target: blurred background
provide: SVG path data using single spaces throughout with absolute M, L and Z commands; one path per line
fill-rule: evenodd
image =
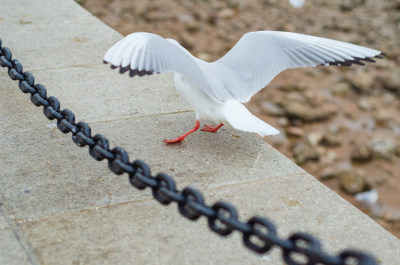
M 264 139 L 344 198 L 366 213 L 400 239 L 400 47 L 400 0 L 377 1 L 373 0 L 307 0 L 302 7 L 296 8 L 287 1 L 279 0 L 151 0 L 76 0 L 87 10 L 124 35 L 134 32 L 144 31 L 175 39 L 197 57 L 210 62 L 218 59 L 231 49 L 244 33 L 251 31 L 274 30 L 296 32 L 349 42 L 380 50 L 388 54 L 384 59 L 364 66 L 340 67 L 323 67 L 287 70 L 274 79 L 269 86 L 254 96 L 247 106 L 251 112 L 280 130 L 282 134 Z

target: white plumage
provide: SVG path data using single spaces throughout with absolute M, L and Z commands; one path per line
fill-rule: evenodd
M 261 31 L 246 33 L 227 54 L 215 62 L 206 62 L 193 56 L 175 40 L 169 39 L 150 33 L 133 33 L 118 42 L 108 50 L 104 57 L 104 62 L 111 63 L 113 68 L 120 67 L 121 74 L 129 70 L 131 76 L 168 72 L 174 72 L 174 80 L 177 91 L 194 109 L 196 113 L 196 120 L 204 119 L 223 124 L 227 122 L 233 127 L 239 130 L 256 133 L 262 136 L 279 134 L 279 131 L 251 114 L 241 103 L 249 101 L 252 96 L 264 87 L 277 75 L 285 69 L 301 67 L 314 67 L 320 65 L 340 65 L 363 64 L 360 60 L 371 61 L 373 57 L 381 58 L 380 51 L 356 45 L 328 39 L 294 33 L 270 31 Z M 198 129 L 199 125 L 196 121 L 196 127 L 188 133 L 173 140 L 166 140 L 166 142 L 180 142 L 189 134 Z M 219 127 L 213 130 L 209 127 L 204 130 L 216 132 Z

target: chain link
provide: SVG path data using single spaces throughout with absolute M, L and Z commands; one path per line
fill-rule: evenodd
M 287 239 L 282 239 L 277 236 L 276 226 L 266 218 L 254 216 L 246 222 L 239 221 L 236 208 L 228 203 L 220 201 L 211 206 L 206 205 L 201 192 L 188 186 L 182 190 L 178 190 L 172 177 L 164 173 L 152 177 L 150 168 L 145 162 L 138 160 L 130 163 L 128 154 L 123 148 L 119 147 L 110 148 L 108 139 L 101 134 L 91 135 L 91 128 L 87 123 L 81 122 L 75 123 L 75 116 L 73 112 L 67 109 L 61 109 L 59 100 L 52 96 L 48 97 L 45 85 L 35 84 L 33 75 L 28 72 L 24 72 L 22 64 L 17 60 L 12 58 L 12 53 L 7 47 L 3 47 L 0 38 L 0 65 L 7 68 L 11 79 L 18 80 L 20 90 L 24 93 L 29 93 L 32 103 L 36 106 L 42 106 L 44 115 L 50 120 L 56 119 L 58 129 L 64 133 L 72 133 L 72 140 L 79 147 L 89 146 L 89 154 L 98 161 L 106 159 L 110 170 L 118 176 L 126 172 L 129 176 L 129 181 L 131 185 L 140 190 L 151 188 L 153 197 L 164 206 L 176 201 L 180 214 L 191 220 L 196 220 L 203 216 L 207 218 L 209 229 L 222 236 L 227 236 L 234 231 L 241 233 L 244 245 L 249 249 L 260 254 L 267 253 L 273 246 L 281 248 L 283 259 L 288 265 L 311 265 L 316 264 L 339 265 L 353 264 L 364 265 L 377 265 L 376 260 L 370 255 L 360 251 L 352 250 L 344 250 L 336 256 L 331 256 L 323 251 L 320 243 L 314 236 L 304 233 L 294 233 Z

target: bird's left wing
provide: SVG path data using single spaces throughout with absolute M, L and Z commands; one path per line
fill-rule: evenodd
M 193 56 L 188 51 L 178 44 L 174 44 L 172 40 L 168 40 L 155 34 L 142 32 L 130 34 L 112 46 L 106 53 L 103 59 L 105 63 L 110 63 L 112 68 L 120 67 L 120 74 L 129 71 L 131 77 L 136 75 L 140 76 L 166 72 L 175 72 L 189 77 L 205 90 L 210 90 L 209 85 Z
M 214 68 L 221 69 L 225 69 L 224 72 L 230 74 L 220 75 L 221 82 L 230 85 L 224 87 L 230 96 L 241 102 L 247 102 L 256 93 L 264 87 L 278 74 L 288 68 L 307 67 L 313 67 L 319 65 L 340 65 L 363 64 L 361 60 L 374 62 L 371 58 L 376 57 L 380 58 L 380 51 L 348 43 L 322 38 L 295 33 L 272 31 L 261 31 L 246 33 L 239 41 L 227 54 L 217 61 L 212 64 Z M 232 83 L 232 76 L 237 76 L 236 82 Z

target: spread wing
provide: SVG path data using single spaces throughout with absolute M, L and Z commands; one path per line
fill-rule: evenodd
M 149 75 L 154 73 L 175 72 L 189 77 L 201 87 L 209 90 L 209 85 L 198 65 L 195 60 L 198 60 L 175 41 L 170 39 L 166 39 L 155 34 L 141 32 L 128 35 L 110 48 L 106 53 L 103 59 L 105 63 L 110 63 L 112 68 L 120 67 L 120 74 L 129 71 L 130 76 L 140 75 L 138 76 Z
M 241 102 L 247 102 L 256 93 L 264 87 L 278 74 L 288 68 L 309 67 L 314 67 L 320 65 L 342 65 L 349 66 L 352 64 L 364 65 L 361 61 L 375 62 L 371 58 L 375 57 L 379 58 L 383 55 L 380 51 L 348 43 L 317 37 L 294 33 L 273 31 L 260 31 L 245 34 L 239 41 L 227 54 L 217 61 L 213 63 L 217 67 L 234 73 L 241 78 L 236 84 L 224 87 L 233 98 Z M 231 83 L 229 74 L 225 80 L 224 75 L 220 75 L 221 83 Z

